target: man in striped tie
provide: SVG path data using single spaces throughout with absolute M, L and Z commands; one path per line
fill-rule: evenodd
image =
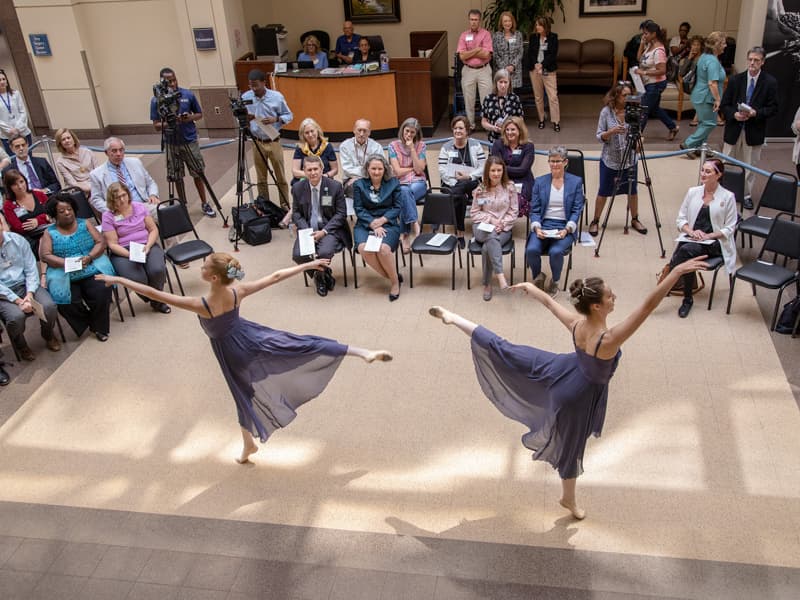
M 725 118 L 724 141 L 723 153 L 754 166 L 758 163 L 766 133 L 766 121 L 778 113 L 778 81 L 771 75 L 762 70 L 766 52 L 760 47 L 754 47 L 747 54 L 748 70 L 730 77 L 720 105 L 720 111 Z M 751 196 L 754 174 L 751 170 L 746 171 L 746 187 L 743 208 L 753 209 Z
M 120 138 L 110 137 L 104 141 L 104 150 L 108 158 L 107 162 L 91 171 L 90 175 L 91 189 L 90 201 L 94 209 L 101 214 L 107 210 L 106 199 L 106 193 L 110 184 L 118 181 L 125 184 L 131 192 L 131 201 L 150 204 L 151 214 L 155 214 L 155 209 L 159 199 L 158 186 L 139 159 L 125 156 L 125 144 Z

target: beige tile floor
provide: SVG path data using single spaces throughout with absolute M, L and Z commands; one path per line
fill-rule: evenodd
M 273 436 L 246 468 L 232 462 L 240 443 L 234 407 L 196 317 L 176 311 L 167 317 L 153 313 L 137 301 L 137 318 L 113 323 L 110 342 L 84 341 L 0 429 L 0 500 L 264 522 L 372 532 L 437 535 L 445 538 L 800 567 L 799 418 L 797 408 L 756 303 L 744 285 L 737 288 L 732 316 L 724 315 L 728 284 L 721 276 L 713 311 L 705 311 L 702 292 L 688 320 L 677 319 L 678 299 L 668 297 L 624 349 L 621 365 L 612 382 L 604 436 L 589 443 L 579 491 L 590 516 L 583 522 L 573 522 L 557 504 L 560 480 L 547 464 L 534 463 L 519 442 L 523 427 L 502 417 L 482 395 L 473 374 L 467 337 L 427 316 L 428 306 L 442 303 L 512 340 L 566 353 L 572 349 L 569 334 L 539 305 L 514 295 L 483 302 L 479 285 L 467 292 L 465 271 L 457 272 L 457 291 L 449 290 L 449 260 L 430 258 L 415 273 L 415 288 L 403 287 L 399 302 L 387 302 L 387 286 L 369 271 L 359 267 L 359 289 L 341 286 L 322 300 L 297 277 L 247 300 L 242 315 L 274 327 L 329 336 L 354 345 L 389 348 L 396 354 L 393 363 L 372 365 L 348 358 L 322 396 L 302 409 L 296 422 Z M 578 246 L 571 277 L 600 273 L 616 291 L 619 319 L 640 301 L 662 263 L 649 206 L 640 210 L 650 235 L 622 235 L 623 203 L 618 200 L 599 259 Z M 687 186 L 695 182 L 698 163 L 676 158 L 650 161 L 668 255 L 672 247 L 674 217 Z M 254 248 L 243 245 L 239 257 L 251 278 L 289 264 L 290 233 L 276 230 L 272 244 Z M 219 250 L 230 248 L 219 220 L 202 219 L 197 229 Z M 188 294 L 203 293 L 198 266 L 181 273 Z M 524 225 L 515 228 L 519 261 L 515 278 L 521 280 Z M 588 190 L 597 189 L 595 169 L 589 168 Z M 230 190 L 221 201 L 228 207 L 234 200 Z M 545 163 L 537 158 L 537 175 Z

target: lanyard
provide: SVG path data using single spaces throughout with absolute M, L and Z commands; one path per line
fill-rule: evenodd
M 11 115 L 13 118 L 13 114 L 11 111 L 11 103 L 12 97 L 10 93 L 6 92 L 5 94 L 0 94 L 0 99 L 6 107 L 8 111 Z

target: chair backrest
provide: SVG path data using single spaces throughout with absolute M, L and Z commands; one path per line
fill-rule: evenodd
M 784 172 L 776 171 L 771 174 L 767 182 L 760 198 L 756 213 L 763 207 L 770 208 L 778 211 L 790 213 L 795 213 L 796 206 L 797 186 L 798 181 L 796 176 L 792 174 Z
M 759 259 L 766 252 L 775 253 L 791 259 L 800 259 L 800 215 L 784 212 L 780 212 L 774 219 L 766 240 L 759 254 Z
M 368 36 L 361 36 L 363 37 L 367 37 L 370 43 L 370 47 L 371 51 L 379 54 L 385 50 L 384 42 L 381 35 L 370 35 Z
M 442 225 L 449 225 L 456 226 L 456 217 L 454 203 L 451 194 L 442 192 L 430 191 L 426 195 L 425 202 L 421 219 L 421 224 Z
M 581 178 L 582 182 L 584 196 L 586 195 L 585 170 L 585 163 L 583 151 L 579 149 L 568 148 L 567 153 L 568 163 L 565 171 Z
M 721 185 L 730 191 L 735 195 L 736 202 L 740 204 L 744 203 L 745 189 L 745 170 L 743 167 L 729 163 L 725 163 L 725 171 L 721 180 Z
M 564 64 L 572 63 L 576 67 L 580 65 L 581 61 L 581 42 L 577 40 L 568 38 L 559 40 L 557 60 L 559 68 Z
M 589 65 L 602 65 L 612 67 L 615 59 L 614 50 L 614 42 L 607 39 L 595 39 L 584 40 L 581 45 L 581 61 L 582 67 Z
M 167 200 L 159 203 L 157 207 L 157 211 L 159 231 L 162 241 L 175 236 L 192 232 L 197 239 L 200 239 L 192 223 L 185 205 L 181 202 L 176 200 Z

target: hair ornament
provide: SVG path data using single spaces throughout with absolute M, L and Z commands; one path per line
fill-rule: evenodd
M 227 275 L 229 279 L 243 280 L 245 273 L 242 269 L 238 268 L 231 262 L 227 266 Z

